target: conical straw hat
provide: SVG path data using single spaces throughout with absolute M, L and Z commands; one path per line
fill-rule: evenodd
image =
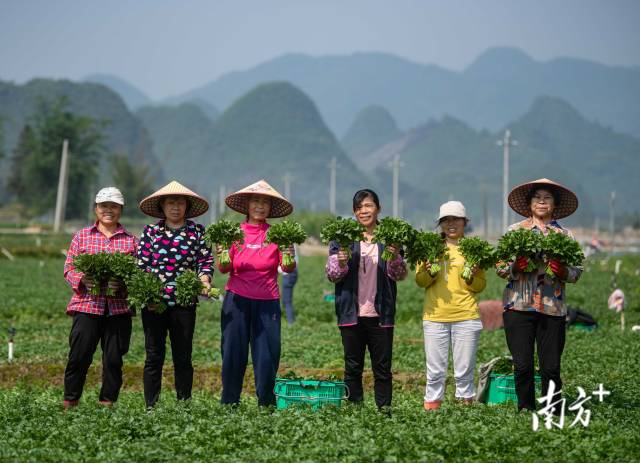
M 261 180 L 227 196 L 225 202 L 229 208 L 244 215 L 248 214 L 248 200 L 253 195 L 264 195 L 270 197 L 272 202 L 269 218 L 274 218 L 287 216 L 293 212 L 293 205 L 264 180 Z
M 532 216 L 530 204 L 528 199 L 530 192 L 538 188 L 547 188 L 556 192 L 558 197 L 558 204 L 554 204 L 553 219 L 560 219 L 571 215 L 578 207 L 578 198 L 573 192 L 566 187 L 558 183 L 546 178 L 542 178 L 533 181 L 527 182 L 513 188 L 508 197 L 508 202 L 510 206 L 514 211 L 523 216 L 528 217 Z
M 205 213 L 209 207 L 208 203 L 205 199 L 176 181 L 171 182 L 142 200 L 139 205 L 140 210 L 144 213 L 150 216 L 160 218 L 166 218 L 160 206 L 162 198 L 169 196 L 186 196 L 188 203 L 188 207 L 185 216 L 187 218 L 197 217 Z

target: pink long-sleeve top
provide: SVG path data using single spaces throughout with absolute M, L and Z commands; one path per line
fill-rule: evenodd
M 218 268 L 223 273 L 229 272 L 230 276 L 225 289 L 243 297 L 260 300 L 270 300 L 279 299 L 278 276 L 278 270 L 282 257 L 277 245 L 265 243 L 267 231 L 271 225 L 265 223 L 256 225 L 245 222 L 240 225 L 244 233 L 244 244 L 233 244 L 229 253 L 232 265 Z M 293 271 L 294 267 L 282 269 L 287 273 Z

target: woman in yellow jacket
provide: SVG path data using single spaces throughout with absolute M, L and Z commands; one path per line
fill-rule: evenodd
M 475 395 L 474 378 L 477 346 L 482 327 L 477 302 L 477 296 L 486 286 L 484 271 L 473 267 L 471 279 L 465 281 L 461 276 L 464 259 L 458 248 L 458 240 L 464 236 L 464 229 L 468 221 L 464 205 L 457 201 L 450 201 L 440 206 L 439 224 L 448 249 L 448 257 L 441 265 L 441 269 L 433 278 L 429 273 L 432 263 L 428 261 L 419 265 L 416 271 L 416 283 L 425 289 L 425 299 L 423 315 L 423 325 L 426 357 L 427 381 L 424 402 L 425 410 L 438 409 L 443 401 L 448 363 L 449 345 L 452 344 L 456 388 L 455 397 L 465 404 L 471 404 Z

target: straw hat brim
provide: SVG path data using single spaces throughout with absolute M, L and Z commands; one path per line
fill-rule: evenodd
M 248 202 L 251 196 L 256 195 L 260 195 L 268 197 L 271 199 L 271 211 L 267 218 L 276 218 L 288 216 L 293 212 L 293 205 L 285 199 L 267 193 L 245 192 L 236 192 L 226 197 L 225 202 L 229 208 L 241 214 L 246 215 L 248 214 Z
M 524 183 L 513 188 L 508 197 L 509 206 L 516 212 L 524 217 L 528 217 L 532 216 L 530 204 L 528 197 L 533 190 L 546 187 L 556 192 L 558 197 L 558 204 L 556 204 L 553 213 L 553 219 L 559 219 L 564 218 L 569 216 L 577 210 L 579 203 L 577 196 L 565 186 L 551 180 L 543 178 L 533 181 Z
M 191 218 L 199 216 L 205 213 L 209 208 L 208 202 L 203 198 L 177 182 L 172 182 L 142 200 L 139 205 L 140 210 L 145 214 L 157 218 L 164 219 L 165 215 L 161 207 L 161 203 L 163 199 L 169 196 L 182 196 L 186 198 L 188 203 L 185 218 Z

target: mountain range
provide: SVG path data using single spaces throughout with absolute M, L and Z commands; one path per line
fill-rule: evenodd
M 155 103 L 124 81 L 106 76 L 92 76 L 80 83 L 39 79 L 20 85 L 0 81 L 0 112 L 5 134 L 5 151 L 11 153 L 21 128 L 34 112 L 38 98 L 68 97 L 72 111 L 109 121 L 105 131 L 108 152 L 119 152 L 163 169 L 156 172 L 156 183 L 172 177 L 212 198 L 223 184 L 227 192 L 264 177 L 283 192 L 285 174 L 291 174 L 291 195 L 299 209 L 327 210 L 330 160 L 337 159 L 337 200 L 339 213 L 349 214 L 351 196 L 356 189 L 370 186 L 380 192 L 385 212 L 391 212 L 391 160 L 400 156 L 400 191 L 403 215 L 417 224 L 430 225 L 440 203 L 452 198 L 464 201 L 475 223 L 482 221 L 484 203 L 492 217 L 499 217 L 502 203 L 502 150 L 496 144 L 508 127 L 519 144 L 511 150 L 511 185 L 534 178 L 551 177 L 574 189 L 582 200 L 579 211 L 570 222 L 591 224 L 595 216 L 606 217 L 610 190 L 617 189 L 616 212 L 638 210 L 634 202 L 623 200 L 636 197 L 640 191 L 636 179 L 640 165 L 640 140 L 631 135 L 638 119 L 638 68 L 615 68 L 568 58 L 539 63 L 514 49 L 490 49 L 461 73 L 413 63 L 388 55 L 367 53 L 344 57 L 312 58 L 294 54 L 273 60 L 251 70 L 230 74 L 203 88 L 162 103 Z M 0 160 L 1 181 L 7 174 L 8 159 Z M 286 80 L 263 82 L 273 75 L 289 75 Z
M 543 62 L 534 60 L 517 48 L 492 48 L 482 54 L 466 68 L 459 72 L 428 64 L 421 64 L 384 53 L 357 53 L 350 55 L 311 57 L 307 55 L 291 54 L 278 57 L 246 70 L 227 73 L 205 85 L 168 99 L 171 104 L 200 98 L 222 109 L 259 84 L 270 81 L 288 81 L 307 93 L 317 105 L 326 123 L 339 137 L 343 136 L 356 115 L 366 106 L 377 105 L 387 108 L 401 128 L 407 129 L 446 115 L 460 119 L 477 129 L 497 130 L 524 114 L 538 96 L 547 95 L 565 99 L 588 119 L 597 120 L 622 132 L 640 136 L 640 69 L 636 67 L 614 67 L 575 58 L 559 58 Z

